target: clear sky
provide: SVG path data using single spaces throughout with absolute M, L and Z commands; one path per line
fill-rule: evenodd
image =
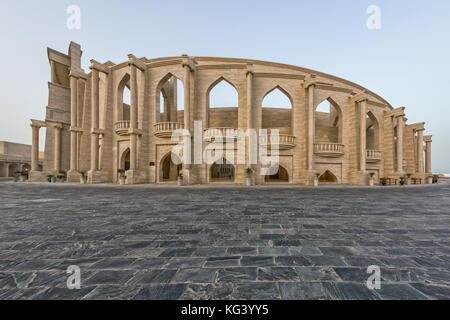
M 433 134 L 433 172 L 450 172 L 450 108 L 448 96 L 450 89 L 450 0 L 417 1 L 413 0 L 381 0 L 275 1 L 259 0 L 123 1 L 102 0 L 88 1 L 19 1 L 1 0 L 0 5 L 0 63 L 2 74 L 0 90 L 0 139 L 31 144 L 30 118 L 44 119 L 47 102 L 47 82 L 50 77 L 46 46 L 66 53 L 70 40 L 81 44 L 83 50 L 82 65 L 87 70 L 89 60 L 121 62 L 126 60 L 129 53 L 150 58 L 186 54 L 193 55 L 251 58 L 298 65 L 335 75 L 362 85 L 382 96 L 395 107 L 406 106 L 408 123 L 426 121 L 427 134 Z M 366 12 L 369 5 L 377 5 L 381 10 L 381 30 L 369 30 L 365 24 L 369 16 Z M 81 29 L 69 30 L 66 25 L 69 14 L 65 11 L 71 3 L 81 8 Z

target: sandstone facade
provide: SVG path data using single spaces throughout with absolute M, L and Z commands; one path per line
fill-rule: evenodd
M 299 67 L 277 63 L 247 59 L 181 56 L 150 59 L 129 55 L 127 60 L 121 63 L 91 61 L 89 74 L 81 69 L 81 47 L 72 41 L 68 55 L 48 48 L 51 76 L 49 84 L 49 100 L 44 121 L 32 120 L 33 143 L 31 180 L 44 181 L 47 175 L 67 171 L 68 181 L 79 181 L 80 172 L 86 172 L 89 183 L 118 182 L 118 169 L 126 170 L 126 184 L 175 182 L 177 175 L 182 172 L 185 184 L 224 183 L 245 184 L 247 167 L 254 169 L 252 178 L 255 185 L 275 182 L 312 185 L 317 173 L 323 181 L 345 184 L 367 184 L 372 171 L 377 178 L 386 177 L 397 179 L 407 173 L 424 182 L 426 177 L 431 174 L 431 136 L 424 134 L 424 123 L 407 124 L 404 107 L 394 108 L 380 96 L 352 82 L 327 74 Z M 279 172 L 269 176 L 260 175 L 261 164 L 238 163 L 225 157 L 224 163 L 174 164 L 168 156 L 176 143 L 169 138 L 174 130 L 183 128 L 193 135 L 194 121 L 201 121 L 204 129 L 215 128 L 221 132 L 231 129 L 255 129 L 280 130 Z M 238 105 L 227 108 L 210 108 L 210 91 L 221 81 L 225 81 L 237 89 Z M 276 89 L 287 95 L 291 105 L 291 109 L 262 108 L 262 99 Z M 46 127 L 45 154 L 42 171 L 38 168 L 39 132 L 40 127 Z M 177 78 L 184 87 L 184 110 L 177 110 Z M 315 109 L 326 100 L 330 105 L 330 112 L 320 112 Z M 130 104 L 124 103 L 124 88 L 130 88 Z M 210 140 L 202 138 L 202 149 L 206 148 Z

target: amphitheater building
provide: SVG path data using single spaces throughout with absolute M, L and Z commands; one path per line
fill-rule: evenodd
M 249 59 L 183 56 L 148 59 L 144 57 L 138 58 L 131 54 L 121 63 L 91 61 L 89 73 L 81 68 L 81 46 L 71 41 L 67 54 L 47 48 L 51 74 L 45 120 L 31 120 L 32 134 L 32 158 L 30 181 L 44 181 L 50 175 L 66 172 L 68 181 L 78 182 L 82 173 L 86 175 L 88 183 L 118 182 L 118 169 L 124 169 L 127 184 L 168 183 L 175 181 L 181 172 L 185 184 L 245 183 L 249 166 L 253 170 L 252 179 L 254 184 L 278 183 L 312 185 L 317 176 L 326 183 L 367 185 L 371 173 L 377 182 L 382 177 L 396 179 L 408 173 L 422 184 L 431 173 L 431 135 L 424 135 L 424 123 L 407 123 L 404 107 L 394 107 L 377 94 L 355 83 L 324 73 L 290 65 Z M 172 154 L 175 144 L 171 136 L 176 130 L 183 129 L 194 137 L 194 123 L 201 121 L 203 130 L 225 133 L 233 129 L 267 129 L 270 139 L 260 139 L 258 148 L 269 148 L 271 132 L 279 132 L 278 172 L 260 175 L 261 165 L 224 157 L 213 163 L 174 163 Z M 237 93 L 237 105 L 217 108 L 210 105 L 210 94 L 221 81 L 231 85 Z M 277 90 L 287 97 L 291 108 L 262 107 L 264 97 Z M 39 129 L 45 127 L 45 145 L 43 165 L 39 163 Z M 200 140 L 201 148 L 207 148 L 212 139 L 204 134 Z M 324 102 L 330 107 L 324 111 L 316 108 Z M 125 90 L 129 91 L 129 102 L 125 101 Z M 228 134 L 226 139 L 240 139 Z M 184 88 L 180 98 L 180 86 Z

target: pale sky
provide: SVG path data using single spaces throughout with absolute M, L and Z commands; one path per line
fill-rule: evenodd
M 82 65 L 87 71 L 89 60 L 121 62 L 126 60 L 129 53 L 150 58 L 179 55 L 233 57 L 265 60 L 296 65 L 335 75 L 359 84 L 379 94 L 395 107 L 405 106 L 409 123 L 426 121 L 426 134 L 433 134 L 433 172 L 450 172 L 450 108 L 447 96 L 450 89 L 450 0 L 410 1 L 403 0 L 283 1 L 219 0 L 163 1 L 60 1 L 19 1 L 1 0 L 0 5 L 0 65 L 3 75 L 0 88 L 0 140 L 31 144 L 30 118 L 44 119 L 48 96 L 47 83 L 50 77 L 46 46 L 66 53 L 70 40 L 81 44 L 83 52 Z M 369 30 L 365 24 L 369 16 L 366 11 L 370 5 L 377 5 L 381 10 L 381 30 Z M 66 24 L 68 18 L 67 7 L 73 4 L 81 8 L 81 29 L 69 30 Z M 224 104 L 229 103 L 224 95 Z

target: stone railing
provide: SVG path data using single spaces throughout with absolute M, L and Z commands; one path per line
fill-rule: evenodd
M 218 137 L 222 137 L 222 141 L 224 142 L 236 139 L 237 135 L 236 130 L 232 128 L 226 127 L 212 127 L 214 128 L 209 128 L 204 130 L 204 141 L 213 141 Z
M 314 153 L 321 156 L 332 157 L 338 157 L 344 154 L 344 145 L 339 143 L 325 142 L 319 142 L 314 144 Z
M 381 161 L 382 153 L 382 151 L 378 150 L 373 150 L 370 149 L 366 150 L 366 161 L 369 162 L 376 162 Z
M 277 139 L 277 135 L 271 135 L 267 134 L 269 135 L 260 135 L 260 145 L 268 147 L 269 149 L 272 144 L 276 144 L 278 141 L 279 148 L 280 150 L 284 150 L 294 148 L 295 146 L 295 136 L 291 135 L 283 134 L 278 134 L 278 138 Z
M 159 122 L 154 125 L 154 135 L 158 137 L 165 138 L 170 138 L 175 130 L 183 129 L 184 128 L 184 124 L 176 122 Z
M 127 135 L 129 134 L 130 122 L 131 121 L 119 121 L 114 124 L 115 133 L 119 135 Z

